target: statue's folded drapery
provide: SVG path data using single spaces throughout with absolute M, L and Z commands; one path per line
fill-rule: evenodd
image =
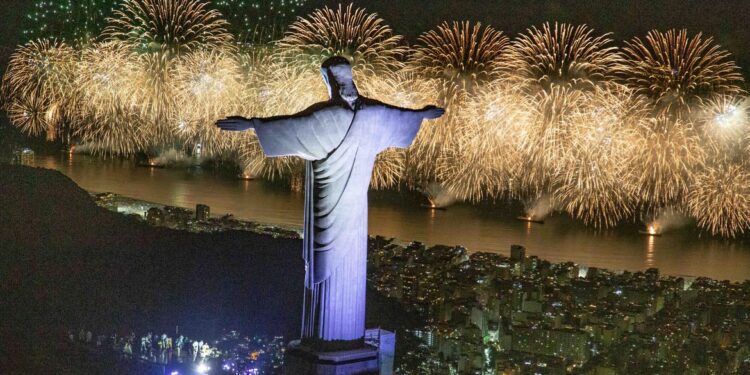
M 364 331 L 364 311 L 366 279 L 367 235 L 367 194 L 374 162 L 378 153 L 389 147 L 408 147 L 417 133 L 423 119 L 423 112 L 390 106 L 368 98 L 360 97 L 353 110 L 337 101 L 319 103 L 295 115 L 253 120 L 253 126 L 266 156 L 297 156 L 306 159 L 305 221 L 303 253 L 306 264 L 306 286 L 309 292 L 303 325 L 303 336 L 313 336 L 328 340 L 350 340 L 362 338 Z

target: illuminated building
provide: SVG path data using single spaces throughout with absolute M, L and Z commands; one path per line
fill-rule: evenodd
M 204 221 L 210 218 L 210 207 L 204 204 L 197 204 L 196 207 L 196 216 L 195 216 L 197 221 Z

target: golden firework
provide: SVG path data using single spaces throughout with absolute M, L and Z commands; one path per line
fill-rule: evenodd
M 421 77 L 432 79 L 438 82 L 437 91 L 435 97 L 438 103 L 446 108 L 447 112 L 443 117 L 424 126 L 409 151 L 407 170 L 412 184 L 423 186 L 437 178 L 438 170 L 447 168 L 442 164 L 455 162 L 451 158 L 459 154 L 457 139 L 458 120 L 456 116 L 466 101 L 484 85 L 490 84 L 499 77 L 499 68 L 509 42 L 505 35 L 492 27 L 466 21 L 464 22 L 443 23 L 436 28 L 421 35 L 409 60 L 408 70 Z
M 687 212 L 696 219 L 698 226 L 708 231 L 712 234 L 728 237 L 733 237 L 746 231 L 750 228 L 750 174 L 744 166 L 729 163 L 720 163 L 697 174 L 686 199 Z
M 112 18 L 108 19 L 109 23 L 103 33 L 105 37 L 124 41 L 138 53 L 156 53 L 166 58 L 176 57 L 182 54 L 200 49 L 219 49 L 231 47 L 232 37 L 227 30 L 228 23 L 224 20 L 219 12 L 208 8 L 208 3 L 198 0 L 125 0 L 119 9 L 115 10 Z
M 640 94 L 652 100 L 656 110 L 676 113 L 689 112 L 692 104 L 699 104 L 717 95 L 735 95 L 741 92 L 742 76 L 734 61 L 730 60 L 730 53 L 722 48 L 710 37 L 706 38 L 700 33 L 691 36 L 684 30 L 653 31 L 648 32 L 644 40 L 637 37 L 626 43 L 622 50 L 624 58 L 619 69 L 622 82 Z
M 585 94 L 586 102 L 581 109 L 571 114 L 568 122 L 572 128 L 568 142 L 560 152 L 560 159 L 552 172 L 551 183 L 551 198 L 554 206 L 596 228 L 611 227 L 630 217 L 634 211 L 636 201 L 633 192 L 626 183 L 632 166 L 623 162 L 636 152 L 634 139 L 635 135 L 633 125 L 640 120 L 645 107 L 640 99 L 626 91 L 600 88 Z
M 225 51 L 233 50 L 232 37 L 226 30 L 227 23 L 217 11 L 207 8 L 207 3 L 197 0 L 126 0 L 114 13 L 103 33 L 106 40 L 121 41 L 129 47 L 132 53 L 131 58 L 137 63 L 131 76 L 131 83 L 127 87 L 130 97 L 135 101 L 140 118 L 138 122 L 149 129 L 150 134 L 148 147 L 153 151 L 160 149 L 177 147 L 179 143 L 174 123 L 176 104 L 175 80 L 176 62 L 183 55 L 201 50 Z
M 634 173 L 630 183 L 634 192 L 643 205 L 653 208 L 663 207 L 681 201 L 689 189 L 694 173 L 705 165 L 706 159 L 706 151 L 696 130 L 693 123 L 680 119 L 676 120 L 667 115 L 657 117 L 645 117 L 635 128 L 634 144 L 636 150 L 626 162 L 631 164 L 630 170 Z
M 615 47 L 611 45 L 610 33 L 599 35 L 595 34 L 593 29 L 585 25 L 556 24 L 545 23 L 539 28 L 533 26 L 513 41 L 503 68 L 506 78 L 525 86 L 532 95 L 537 90 L 548 90 L 554 85 L 566 85 L 574 88 L 589 89 L 599 84 L 610 82 L 621 58 Z
M 527 127 L 529 123 L 531 110 L 527 107 L 529 103 L 519 91 L 510 85 L 499 83 L 486 86 L 475 96 L 466 102 L 465 106 L 457 116 L 457 147 L 452 150 L 454 154 L 447 156 L 448 160 L 439 164 L 438 179 L 443 182 L 452 194 L 459 199 L 477 202 L 488 198 L 493 199 L 505 194 L 518 194 L 518 180 L 521 175 L 521 167 L 525 158 L 522 151 L 525 144 L 528 140 Z
M 527 140 L 522 144 L 523 162 L 524 173 L 522 174 L 520 183 L 523 189 L 533 196 L 548 192 L 551 178 L 559 166 L 559 162 L 563 160 L 577 134 L 576 124 L 574 120 L 586 106 L 589 98 L 584 92 L 572 89 L 566 86 L 554 86 L 548 91 L 542 91 L 533 96 L 526 96 L 530 113 L 528 122 L 524 128 Z
M 29 94 L 40 95 L 56 100 L 63 98 L 71 86 L 75 64 L 77 59 L 76 52 L 64 42 L 53 40 L 34 40 L 16 50 L 11 57 L 3 81 L 3 92 L 7 99 L 15 95 Z
M 3 84 L 2 91 L 12 122 L 24 132 L 35 135 L 45 132 L 49 140 L 55 139 L 58 135 L 58 131 L 67 115 L 67 110 L 74 107 L 73 81 L 77 56 L 74 50 L 63 42 L 46 40 L 37 40 L 20 47 L 11 57 L 8 67 L 3 78 Z
M 74 113 L 72 125 L 73 134 L 91 150 L 96 153 L 123 155 L 132 154 L 143 149 L 151 136 L 150 129 L 142 124 L 137 108 L 139 104 L 131 94 L 134 90 L 133 85 L 138 82 L 134 79 L 138 66 L 131 58 L 127 45 L 117 41 L 112 41 L 89 46 L 82 51 L 82 57 L 78 67 L 75 79 L 76 94 L 79 103 Z
M 748 99 L 743 96 L 734 96 L 720 95 L 707 100 L 695 112 L 695 122 L 701 135 L 710 160 L 736 160 L 744 157 L 744 149 L 748 144 Z
M 400 57 L 407 50 L 401 45 L 402 37 L 394 34 L 392 29 L 374 13 L 369 13 L 363 8 L 354 8 L 352 3 L 345 8 L 340 4 L 336 9 L 325 7 L 314 11 L 306 17 L 300 18 L 289 26 L 284 37 L 277 43 L 288 63 L 302 67 L 318 70 L 323 60 L 334 55 L 344 56 L 351 62 L 353 70 L 360 79 L 373 78 L 375 73 L 386 73 L 394 71 L 401 67 Z
M 37 136 L 56 128 L 59 120 L 59 113 L 57 106 L 54 102 L 49 102 L 44 96 L 31 94 L 21 94 L 16 96 L 6 104 L 6 109 L 10 120 L 13 125 L 18 128 L 24 133 L 30 135 Z
M 421 35 L 410 58 L 410 69 L 424 76 L 443 80 L 447 86 L 441 99 L 447 100 L 453 95 L 458 95 L 462 92 L 474 93 L 474 88 L 482 84 L 491 82 L 499 76 L 499 69 L 507 51 L 509 40 L 502 32 L 489 26 L 484 27 L 478 22 L 473 24 L 467 20 L 463 22 L 443 23 L 436 28 Z
M 239 62 L 233 56 L 219 52 L 198 51 L 185 55 L 176 65 L 175 74 L 176 110 L 172 120 L 175 131 L 186 143 L 189 149 L 201 150 L 203 156 L 218 157 L 231 151 L 235 146 L 233 139 L 237 138 L 232 133 L 222 132 L 214 125 L 217 119 L 243 112 L 244 86 L 242 81 L 243 77 Z

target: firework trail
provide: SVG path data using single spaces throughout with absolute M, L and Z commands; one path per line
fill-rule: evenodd
M 621 56 L 612 44 L 611 34 L 596 35 L 593 29 L 585 25 L 557 24 L 544 23 L 540 28 L 533 26 L 514 40 L 502 68 L 504 76 L 515 83 L 522 85 L 533 95 L 539 90 L 549 90 L 556 85 L 562 85 L 578 89 L 590 89 L 598 85 L 611 83 L 616 67 L 621 63 Z
M 646 117 L 636 126 L 634 142 L 636 151 L 632 155 L 632 159 L 627 161 L 632 167 L 633 176 L 630 180 L 634 192 L 644 206 L 658 208 L 679 202 L 687 192 L 694 173 L 705 165 L 706 157 L 706 151 L 697 132 L 692 123 L 681 120 L 676 120 L 668 116 Z
M 216 119 L 242 112 L 245 102 L 242 94 L 245 90 L 240 64 L 234 56 L 218 52 L 198 51 L 186 55 L 176 64 L 175 75 L 176 108 L 174 123 L 175 131 L 190 147 L 200 147 L 203 156 L 218 158 L 230 152 L 236 146 L 235 137 L 219 130 L 215 125 Z
M 632 191 L 624 182 L 627 176 L 633 173 L 633 168 L 641 168 L 624 162 L 637 151 L 635 148 L 633 124 L 639 122 L 645 107 L 642 100 L 623 91 L 599 88 L 584 95 L 586 103 L 570 116 L 568 125 L 570 133 L 563 140 L 566 144 L 558 145 L 560 158 L 551 174 L 550 184 L 554 206 L 566 211 L 572 216 L 596 228 L 611 227 L 628 218 L 634 213 L 636 200 Z
M 423 126 L 409 152 L 409 173 L 412 178 L 411 183 L 421 187 L 437 179 L 438 171 L 444 168 L 442 164 L 454 162 L 453 157 L 459 154 L 457 139 L 458 114 L 462 105 L 484 85 L 490 84 L 500 76 L 500 66 L 510 41 L 502 32 L 491 27 L 465 21 L 450 24 L 446 22 L 420 36 L 409 61 L 408 70 L 420 76 L 439 81 L 436 98 L 438 103 L 447 109 L 447 114 L 440 119 Z
M 20 48 L 12 55 L 3 79 L 2 90 L 11 121 L 26 134 L 35 135 L 46 133 L 48 141 L 57 138 L 59 129 L 67 115 L 66 110 L 75 107 L 72 83 L 75 75 L 75 67 L 78 56 L 72 48 L 63 42 L 46 40 L 31 41 Z
M 701 33 L 689 37 L 686 30 L 670 30 L 663 32 L 653 30 L 648 32 L 644 40 L 637 38 L 627 41 L 622 49 L 623 57 L 619 68 L 621 81 L 639 94 L 651 99 L 657 112 L 670 112 L 674 113 L 689 112 L 692 104 L 700 104 L 716 95 L 735 95 L 742 92 L 740 85 L 744 81 L 739 69 L 733 61 L 729 59 L 730 53 L 724 50 L 709 37 L 704 39 Z
M 115 41 L 91 45 L 83 50 L 81 61 L 78 65 L 75 80 L 76 94 L 79 104 L 74 112 L 72 126 L 74 136 L 95 153 L 123 155 L 133 154 L 143 149 L 152 135 L 142 123 L 138 112 L 134 110 L 138 105 L 129 94 L 135 81 L 133 75 L 137 70 L 137 65 L 130 58 L 128 47 L 120 42 Z
M 530 120 L 530 109 L 524 95 L 512 86 L 502 83 L 485 86 L 478 94 L 468 101 L 457 116 L 457 146 L 445 162 L 439 164 L 438 179 L 443 182 L 453 195 L 460 199 L 476 202 L 486 199 L 494 199 L 504 195 L 513 196 L 518 193 L 518 183 L 525 157 L 522 151 L 528 139 L 527 127 Z
M 707 168 L 696 175 L 686 199 L 687 212 L 696 219 L 698 226 L 708 231 L 714 235 L 719 235 L 732 238 L 739 234 L 744 233 L 750 226 L 750 174 L 744 166 L 728 163 L 723 163 Z
M 407 49 L 401 45 L 402 37 L 394 34 L 392 28 L 374 13 L 369 13 L 363 8 L 354 8 L 352 3 L 344 9 L 340 3 L 337 9 L 326 7 L 314 11 L 306 17 L 300 18 L 289 26 L 283 38 L 278 42 L 278 46 L 288 63 L 297 66 L 318 71 L 321 63 L 327 58 L 336 55 L 345 56 L 351 63 L 355 76 L 361 80 L 374 78 L 376 73 L 386 73 L 398 70 L 402 65 L 400 58 Z

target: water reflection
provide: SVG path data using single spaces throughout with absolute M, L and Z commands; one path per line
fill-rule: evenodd
M 645 266 L 648 268 L 649 267 L 654 267 L 655 263 L 654 258 L 655 240 L 655 236 L 651 235 L 647 235 L 647 250 L 645 262 Z
M 423 209 L 414 197 L 402 192 L 370 194 L 369 232 L 405 240 L 416 240 L 432 244 L 462 245 L 471 250 L 493 251 L 508 254 L 510 245 L 517 243 L 527 247 L 527 253 L 555 262 L 572 261 L 589 266 L 620 270 L 639 270 L 656 266 L 665 274 L 707 276 L 720 279 L 743 280 L 750 278 L 750 247 L 745 240 L 726 241 L 699 236 L 693 227 L 663 234 L 659 239 L 647 235 L 645 253 L 643 237 L 635 226 L 598 232 L 558 215 L 549 216 L 542 225 L 515 220 L 518 213 L 506 208 L 478 208 L 467 205 L 455 205 L 446 210 Z M 64 153 L 56 156 L 36 155 L 36 165 L 59 170 L 85 189 L 96 192 L 108 191 L 148 201 L 194 208 L 197 203 L 209 204 L 214 215 L 231 213 L 240 218 L 268 223 L 302 227 L 303 193 L 282 190 L 256 180 L 242 180 L 199 169 L 168 169 L 137 167 L 127 160 L 102 160 L 79 154 L 70 158 Z

